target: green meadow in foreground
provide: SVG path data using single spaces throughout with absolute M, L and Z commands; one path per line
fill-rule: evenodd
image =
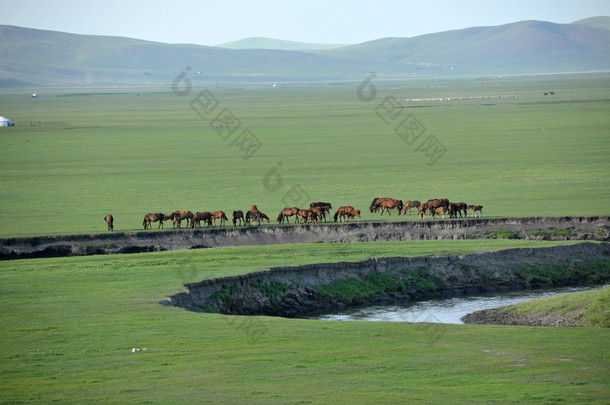
M 117 232 L 142 229 L 142 217 L 149 212 L 224 210 L 228 212 L 255 204 L 273 219 L 284 206 L 306 206 L 312 201 L 331 201 L 333 206 L 352 205 L 364 211 L 363 220 L 386 219 L 366 211 L 373 197 L 426 200 L 441 197 L 484 206 L 483 216 L 609 215 L 610 165 L 610 76 L 597 75 L 446 81 L 409 80 L 388 82 L 375 79 L 359 91 L 360 83 L 328 84 L 286 84 L 241 88 L 200 88 L 114 89 L 49 89 L 0 91 L 0 111 L 16 123 L 16 127 L 0 128 L 0 202 L 0 237 L 105 232 L 104 215 L 113 213 Z M 33 91 L 40 94 L 39 99 L 30 98 Z M 544 96 L 551 89 L 555 95 Z
M 0 263 L 0 399 L 6 404 L 89 403 L 119 404 L 234 403 L 346 403 L 355 404 L 388 403 L 482 404 L 565 403 L 607 404 L 609 396 L 609 328 L 543 328 L 374 322 L 335 322 L 265 317 L 242 317 L 195 313 L 157 303 L 180 289 L 182 283 L 213 277 L 239 274 L 271 266 L 361 259 L 378 256 L 464 253 L 512 247 L 553 246 L 556 242 L 510 240 L 479 240 L 475 241 L 431 241 L 225 248 L 144 254 L 23 260 Z

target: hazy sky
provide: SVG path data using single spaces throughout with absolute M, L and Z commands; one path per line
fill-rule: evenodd
M 524 20 L 542 20 L 565 24 L 584 18 L 602 15 L 610 16 L 610 0 L 371 0 L 365 1 L 303 0 L 299 1 L 283 0 L 166 0 L 0 0 L 0 24 L 13 25 L 83 34 L 114 35 L 170 43 L 191 43 L 205 45 L 213 45 L 254 36 L 309 42 L 350 44 L 363 42 L 384 37 L 411 37 L 423 34 L 476 26 L 497 25 Z

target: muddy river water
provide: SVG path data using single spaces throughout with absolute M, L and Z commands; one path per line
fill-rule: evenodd
M 462 324 L 461 317 L 469 313 L 481 310 L 516 304 L 538 298 L 553 295 L 593 289 L 602 287 L 566 287 L 550 289 L 484 294 L 469 296 L 430 300 L 418 302 L 411 302 L 395 305 L 383 305 L 344 309 L 336 312 L 309 317 L 313 319 L 335 321 L 379 321 L 402 322 L 424 322 L 439 323 Z

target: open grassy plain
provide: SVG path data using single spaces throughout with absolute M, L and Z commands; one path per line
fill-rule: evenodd
M 520 246 L 548 246 L 554 243 L 538 241 L 489 240 L 481 241 L 434 241 L 222 248 L 191 251 L 53 259 L 20 260 L 0 263 L 0 402 L 7 404 L 90 403 L 118 404 L 235 403 L 355 403 L 447 403 L 574 403 L 603 404 L 608 402 L 609 328 L 539 328 L 375 322 L 334 322 L 264 317 L 236 317 L 188 312 L 179 308 L 159 305 L 159 301 L 180 290 L 181 283 L 207 278 L 239 274 L 269 266 L 362 259 L 377 256 L 461 253 Z
M 0 202 L 0 236 L 105 232 L 104 214 L 113 213 L 118 231 L 141 229 L 142 217 L 148 212 L 188 209 L 193 211 L 245 209 L 254 203 L 274 219 L 284 206 L 305 205 L 314 200 L 332 202 L 334 206 L 352 205 L 365 211 L 373 197 L 389 196 L 405 200 L 446 197 L 452 200 L 484 205 L 485 216 L 609 215 L 610 190 L 610 76 L 565 76 L 559 77 L 511 78 L 468 81 L 384 80 L 372 78 L 375 94 L 368 85 L 358 94 L 359 83 L 218 88 L 190 89 L 181 80 L 176 89 L 40 89 L 0 92 L 0 113 L 16 122 L 15 128 L 0 128 Z M 367 212 L 362 219 L 380 219 Z M 30 98 L 32 91 L 41 94 L 38 99 Z M 548 90 L 556 92 L 551 96 L 542 96 Z M 407 141 L 396 134 L 397 127 Z M 205 104 L 211 95 L 214 104 Z
M 113 213 L 117 232 L 140 229 L 144 213 L 180 209 L 196 211 L 245 209 L 253 203 L 273 218 L 284 205 L 307 205 L 311 200 L 330 201 L 336 206 L 349 204 L 364 210 L 363 220 L 380 219 L 365 211 L 373 197 L 390 196 L 404 200 L 443 197 L 485 206 L 485 216 L 609 215 L 610 77 L 592 76 L 433 82 L 373 80 L 377 93 L 357 93 L 359 83 L 205 89 L 217 104 L 193 104 L 203 89 L 138 89 L 58 89 L 0 92 L 0 114 L 11 118 L 18 126 L 0 129 L 0 237 L 106 232 L 103 215 Z M 332 244 L 211 249 L 159 253 L 0 262 L 0 398 L 3 403 L 429 403 L 608 403 L 608 328 L 533 328 L 393 323 L 334 323 L 306 320 L 197 314 L 157 304 L 186 282 L 253 271 L 271 266 L 392 256 L 462 253 L 516 246 L 549 246 L 549 241 L 494 240 Z M 402 119 L 421 126 L 401 127 L 408 144 L 395 131 Z M 397 99 L 404 108 L 383 110 Z M 243 129 L 261 145 L 244 141 Z M 448 97 L 463 99 L 427 101 L 406 101 Z M 437 140 L 442 149 L 430 148 L 429 139 Z M 213 121 L 223 110 L 229 119 Z M 551 90 L 556 93 L 552 98 L 541 93 Z

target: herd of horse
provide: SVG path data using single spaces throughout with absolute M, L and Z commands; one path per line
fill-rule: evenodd
M 431 199 L 424 203 L 417 200 L 406 201 L 390 198 L 373 198 L 369 208 L 370 213 L 390 214 L 395 211 L 400 215 L 412 214 L 412 210 L 416 209 L 421 219 L 425 219 L 426 215 L 430 215 L 433 219 L 440 215 L 444 219 L 447 214 L 449 218 L 468 217 L 468 212 L 472 211 L 472 217 L 481 217 L 483 205 L 468 205 L 463 202 L 451 202 L 446 198 Z M 158 229 L 164 227 L 164 222 L 172 221 L 173 226 L 176 230 L 182 227 L 182 221 L 186 221 L 186 226 L 192 228 L 201 227 L 202 220 L 207 226 L 215 226 L 218 220 L 221 226 L 225 226 L 228 219 L 224 211 L 201 212 L 186 211 L 175 211 L 170 214 L 158 213 L 149 213 L 144 216 L 143 223 L 144 229 L 151 229 L 152 222 L 158 222 Z M 325 202 L 312 202 L 309 208 L 303 209 L 296 207 L 284 208 L 277 217 L 278 224 L 289 223 L 292 216 L 295 224 L 316 223 L 322 220 L 326 223 L 332 209 L 331 203 Z M 270 218 L 258 209 L 257 205 L 253 205 L 245 212 L 240 210 L 232 211 L 232 226 L 258 224 L 265 220 L 270 224 Z M 335 210 L 333 217 L 334 222 L 342 222 L 353 221 L 361 218 L 361 211 L 351 206 L 342 206 Z M 108 226 L 108 230 L 112 232 L 114 218 L 109 214 L 104 218 Z
M 464 202 L 451 202 L 446 198 L 431 199 L 424 203 L 417 200 L 408 201 L 403 204 L 403 201 L 391 198 L 374 198 L 369 208 L 371 214 L 380 211 L 382 216 L 385 210 L 390 216 L 392 210 L 397 209 L 398 215 L 402 214 L 411 213 L 412 208 L 416 208 L 420 217 L 424 219 L 427 214 L 431 215 L 433 219 L 439 214 L 444 219 L 446 213 L 451 218 L 464 217 L 468 217 L 468 211 L 472 211 L 473 217 L 481 217 L 483 205 L 469 205 Z

